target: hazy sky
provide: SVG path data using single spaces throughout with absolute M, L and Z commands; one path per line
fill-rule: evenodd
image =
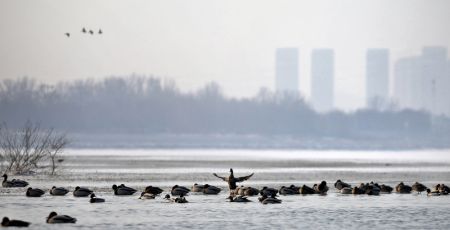
M 261 86 L 274 89 L 275 49 L 279 47 L 298 47 L 300 51 L 300 90 L 308 99 L 310 92 L 310 57 L 312 48 L 335 48 L 335 102 L 338 107 L 346 109 L 355 108 L 364 104 L 364 84 L 365 49 L 370 48 L 391 48 L 391 61 L 401 57 L 419 54 L 421 47 L 433 45 L 450 47 L 450 0 L 337 0 L 294 1 L 228 0 L 224 1 L 206 0 L 162 0 L 158 1 L 140 0 L 117 1 L 113 0 L 56 0 L 52 1 L 0 0 L 0 79 L 28 76 L 47 82 L 93 77 L 98 78 L 112 75 L 145 74 L 174 79 L 182 90 L 193 90 L 210 81 L 215 81 L 222 85 L 227 96 L 253 96 Z M 82 26 L 97 31 L 101 27 L 105 34 L 93 36 L 81 33 Z M 65 37 L 64 32 L 72 33 L 70 38 Z

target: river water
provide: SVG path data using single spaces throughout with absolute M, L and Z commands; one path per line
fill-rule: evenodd
M 64 161 L 57 176 L 38 175 L 13 177 L 28 180 L 30 186 L 47 190 L 53 186 L 64 186 L 72 191 L 76 185 L 92 188 L 98 196 L 106 199 L 106 203 L 90 204 L 88 198 L 76 198 L 70 193 L 62 197 L 53 197 L 46 193 L 42 198 L 28 198 L 24 196 L 26 188 L 0 188 L 0 215 L 32 222 L 33 229 L 71 229 L 75 228 L 116 229 L 182 229 L 186 228 L 199 229 L 234 229 L 238 228 L 255 229 L 343 228 L 348 229 L 366 228 L 381 229 L 433 228 L 450 229 L 450 196 L 429 197 L 424 194 L 384 194 L 377 196 L 339 194 L 333 187 L 335 180 L 341 179 L 353 185 L 373 181 L 394 186 L 401 181 L 410 184 L 418 181 L 430 187 L 438 183 L 450 184 L 450 150 L 390 151 L 319 151 L 267 150 L 179 150 L 93 149 L 68 149 L 64 155 Z M 251 197 L 251 203 L 230 203 L 226 199 L 228 193 L 225 182 L 213 176 L 213 171 L 224 176 L 228 175 L 229 168 L 233 168 L 237 177 L 254 172 L 254 177 L 241 184 L 258 188 L 265 186 L 278 188 L 284 185 L 311 185 L 326 180 L 331 188 L 327 196 L 311 195 L 280 196 L 283 204 L 265 205 L 258 202 L 256 197 Z M 111 185 L 124 183 L 141 191 L 148 185 L 159 186 L 165 190 L 165 195 L 174 184 L 190 187 L 195 183 L 208 183 L 224 189 L 219 195 L 190 194 L 186 199 L 190 202 L 185 204 L 170 203 L 159 197 L 154 200 L 138 200 L 139 194 L 122 197 L 113 195 Z M 45 224 L 45 218 L 51 210 L 78 218 L 77 224 L 51 225 Z

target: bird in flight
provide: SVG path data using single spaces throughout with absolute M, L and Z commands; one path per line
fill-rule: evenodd
M 83 28 L 82 31 L 84 33 L 86 33 L 87 32 L 85 28 Z
M 92 36 L 94 34 L 93 30 L 89 30 L 89 32 Z
M 68 37 L 70 37 L 70 33 L 66 33 L 64 34 Z

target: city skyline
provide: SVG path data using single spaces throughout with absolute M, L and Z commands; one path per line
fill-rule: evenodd
M 115 0 L 69 1 L 57 1 L 40 0 L 31 2 L 19 0 L 0 2 L 0 80 L 27 76 L 46 83 L 86 78 L 101 79 L 110 76 L 125 76 L 133 73 L 173 79 L 183 91 L 194 91 L 211 81 L 221 84 L 225 96 L 241 98 L 254 96 L 263 87 L 273 90 L 274 62 L 274 50 L 279 47 L 297 47 L 301 50 L 299 54 L 300 66 L 308 67 L 310 52 L 316 48 L 332 48 L 335 52 L 335 104 L 338 109 L 351 110 L 364 107 L 366 103 L 364 95 L 365 76 L 364 58 L 366 48 L 389 47 L 392 60 L 420 54 L 422 46 L 438 45 L 450 48 L 450 30 L 446 23 L 450 21 L 449 2 L 444 0 L 430 2 L 423 0 L 369 1 L 346 0 L 338 2 L 329 0 L 309 1 L 245 1 L 217 1 L 201 0 L 190 2 L 174 0 L 166 1 L 149 1 L 137 0 L 130 4 Z M 306 98 L 310 99 L 310 70 L 302 67 L 299 72 L 300 91 Z M 100 36 L 85 36 L 81 31 L 83 27 L 97 31 L 100 27 L 104 33 Z M 71 34 L 70 39 L 66 35 L 67 31 Z
M 450 62 L 447 58 L 447 48 L 438 46 L 422 47 L 422 53 L 418 56 L 413 56 L 394 60 L 390 60 L 390 50 L 386 48 L 371 48 L 366 50 L 365 64 L 366 68 L 365 79 L 366 105 L 360 108 L 381 109 L 403 108 L 429 111 L 436 115 L 445 115 L 450 116 L 450 68 Z M 305 85 L 304 81 L 299 83 L 299 69 L 310 71 L 310 88 L 311 94 L 310 98 L 305 97 L 306 101 L 318 112 L 326 112 L 336 109 L 334 105 L 335 77 L 335 72 L 340 70 L 334 69 L 334 50 L 329 48 L 312 49 L 309 60 L 311 64 L 309 67 L 301 66 L 298 56 L 302 51 L 294 47 L 289 48 L 277 48 L 276 53 L 276 64 L 275 87 L 277 92 L 292 92 L 299 93 L 304 97 L 300 90 L 300 86 Z M 393 66 L 388 64 L 394 62 Z

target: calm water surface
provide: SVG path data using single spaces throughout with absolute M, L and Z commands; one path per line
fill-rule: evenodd
M 40 198 L 25 198 L 25 188 L 0 188 L 0 215 L 30 221 L 33 229 L 68 229 L 79 228 L 114 229 L 180 229 L 189 228 L 198 229 L 211 228 L 236 229 L 237 227 L 251 229 L 343 228 L 348 229 L 372 228 L 376 229 L 411 228 L 426 229 L 431 228 L 450 229 L 450 196 L 428 197 L 424 194 L 383 194 L 379 196 L 353 195 L 340 195 L 332 188 L 327 196 L 311 195 L 280 196 L 284 203 L 273 205 L 263 205 L 258 202 L 256 197 L 251 197 L 252 203 L 229 203 L 226 199 L 227 195 L 226 184 L 210 174 L 214 172 L 226 176 L 230 167 L 234 168 L 237 176 L 255 172 L 254 177 L 242 184 L 256 187 L 269 186 L 277 188 L 283 185 L 312 185 L 326 179 L 330 186 L 339 178 L 356 185 L 362 182 L 376 181 L 394 186 L 401 181 L 411 184 L 418 180 L 428 186 L 440 183 L 450 184 L 450 151 L 415 151 L 393 152 L 333 151 L 188 150 L 68 150 L 65 155 L 64 168 L 56 177 L 42 175 L 17 177 L 29 181 L 32 187 L 48 189 L 54 185 L 68 187 L 71 191 L 76 185 L 91 187 L 99 197 L 106 198 L 107 202 L 102 204 L 90 204 L 87 198 L 75 198 L 70 193 L 63 197 L 53 197 L 47 194 Z M 120 197 L 112 195 L 111 184 L 124 184 L 141 190 L 148 185 L 160 186 L 168 192 L 170 187 L 176 184 L 190 187 L 195 182 L 212 184 L 225 189 L 218 195 L 191 194 L 186 198 L 191 202 L 186 204 L 169 203 L 158 197 L 154 200 L 138 200 L 139 195 Z M 78 218 L 77 224 L 61 225 L 45 225 L 45 218 L 51 210 Z

